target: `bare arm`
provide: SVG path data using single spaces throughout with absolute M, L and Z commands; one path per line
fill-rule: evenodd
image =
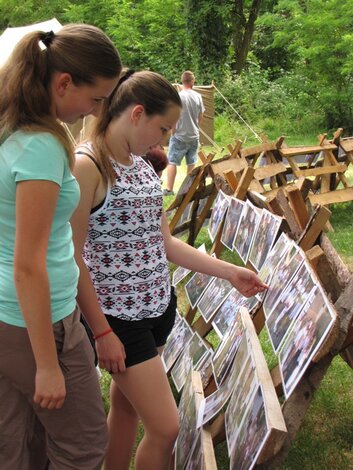
M 44 408 L 60 408 L 63 404 L 66 392 L 64 378 L 58 362 L 51 318 L 50 289 L 46 265 L 48 243 L 52 221 L 60 188 L 55 182 L 45 181 L 24 181 L 18 183 L 16 189 L 16 231 L 14 265 L 14 280 L 20 307 L 26 324 L 36 364 L 35 390 L 34 401 Z
M 198 124 L 200 125 L 201 122 L 203 118 L 204 113 L 202 112 L 201 112 L 198 117 Z
M 240 293 L 247 297 L 250 297 L 262 291 L 267 287 L 251 270 L 237 266 L 227 262 L 213 258 L 207 254 L 200 251 L 171 235 L 165 214 L 163 214 L 162 225 L 162 231 L 164 239 L 165 247 L 168 260 L 178 265 L 189 269 L 195 272 L 200 272 L 228 280 Z
M 100 307 L 94 287 L 88 270 L 82 256 L 83 249 L 87 234 L 89 217 L 91 208 L 95 206 L 96 198 L 96 193 L 102 190 L 102 182 L 101 177 L 93 162 L 85 156 L 78 156 L 75 165 L 74 174 L 80 184 L 81 196 L 79 205 L 72 217 L 71 222 L 73 233 L 73 237 L 75 248 L 75 258 L 80 270 L 80 274 L 78 286 L 78 294 L 77 301 L 95 337 L 111 328 Z M 104 368 L 115 373 L 121 371 L 125 371 L 125 353 L 123 345 L 115 334 L 112 333 L 96 340 L 96 348 L 100 367 Z

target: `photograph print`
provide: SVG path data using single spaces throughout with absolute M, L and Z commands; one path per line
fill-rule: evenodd
M 206 274 L 200 273 L 195 273 L 188 282 L 184 286 L 187 297 L 192 308 L 194 308 L 204 292 L 209 283 L 214 279 L 214 277 Z M 213 253 L 212 256 L 216 256 Z
M 251 470 L 255 465 L 258 457 L 265 444 L 271 430 L 267 426 L 266 414 L 261 386 L 258 386 L 253 394 L 252 398 L 245 413 L 230 454 L 230 470 Z
M 195 368 L 200 374 L 203 389 L 205 389 L 209 383 L 213 374 L 213 350 L 210 348 L 200 361 Z
M 191 328 L 185 319 L 177 311 L 176 320 L 173 328 L 171 332 L 168 337 L 166 344 L 162 353 L 161 358 L 166 373 L 168 373 L 171 368 L 186 345 L 193 336 L 193 332 Z
M 183 196 L 188 193 L 198 173 L 196 170 L 186 175 L 182 183 L 181 184 L 179 189 L 176 195 L 176 197 Z
M 229 197 L 223 191 L 219 190 L 212 211 L 208 227 L 208 231 L 211 241 L 214 242 L 218 229 L 222 222 L 225 217 L 229 204 Z
M 325 340 L 329 335 L 336 320 L 336 313 L 330 304 L 321 286 L 317 285 L 299 315 L 288 335 L 278 355 L 283 386 L 286 399 L 291 395 L 299 381 L 305 372 L 311 361 Z
M 223 338 L 215 352 L 213 359 L 213 364 L 215 380 L 217 385 L 220 386 L 232 365 L 234 358 L 237 354 L 238 346 L 242 343 L 242 339 L 246 337 L 241 315 L 239 315 L 237 319 L 233 324 L 231 328 Z
M 180 226 L 184 223 L 190 220 L 191 216 L 192 207 L 193 205 L 193 201 L 188 203 L 183 212 L 178 223 L 178 226 Z
M 245 203 L 242 201 L 234 197 L 231 197 L 222 233 L 221 240 L 222 244 L 227 248 L 233 252 L 233 242 L 238 225 L 243 207 Z
M 199 310 L 206 323 L 210 321 L 214 314 L 227 298 L 233 288 L 229 281 L 219 278 L 214 278 L 213 280 L 207 287 L 197 304 Z
M 273 275 L 269 283 L 269 287 L 266 292 L 263 307 L 266 318 L 270 315 L 279 297 L 303 262 L 305 258 L 304 252 L 292 240 L 291 246 L 285 255 L 281 260 L 280 264 L 275 269 Z
M 241 374 L 237 376 L 237 380 L 234 386 L 225 414 L 225 425 L 228 454 L 233 450 L 236 437 L 240 428 L 240 424 L 251 399 L 254 391 L 259 385 L 256 374 L 254 364 L 253 366 L 251 355 L 246 356 L 246 362 L 241 370 Z
M 258 277 L 265 283 L 268 284 L 272 277 L 274 271 L 276 267 L 280 264 L 282 259 L 288 251 L 292 244 L 292 240 L 284 233 L 282 233 L 274 245 L 273 245 L 262 266 L 258 273 Z
M 186 276 L 192 271 L 188 269 L 180 266 L 178 266 L 173 273 L 172 278 L 172 284 L 174 287 L 186 277 Z M 202 252 L 206 253 L 206 248 L 204 243 L 197 248 Z
M 235 289 L 232 289 L 230 293 L 227 298 L 217 311 L 212 323 L 213 329 L 221 340 L 230 328 L 236 319 L 239 314 L 239 308 L 244 304 L 247 299 Z
M 251 245 L 249 256 L 249 260 L 258 272 L 260 270 L 275 241 L 281 224 L 283 219 L 278 216 L 273 214 L 267 210 L 263 209 L 258 226 Z
M 226 378 L 216 391 L 207 396 L 203 401 L 204 402 L 200 408 L 202 411 L 202 416 L 199 415 L 198 426 L 204 425 L 208 422 L 215 416 L 219 413 L 226 404 L 234 389 L 235 384 L 238 378 L 237 369 L 232 366 L 230 372 Z
M 244 205 L 240 218 L 235 236 L 233 243 L 233 249 L 237 252 L 244 264 L 246 264 L 248 259 L 249 252 L 252 242 L 255 233 L 259 222 L 260 218 L 261 211 L 257 208 L 247 199 Z
M 189 455 L 186 463 L 185 470 L 204 470 L 205 468 L 204 454 L 203 441 L 203 432 L 202 428 L 198 428 L 196 438 L 193 444 Z
M 175 452 L 175 470 L 184 470 L 189 455 L 193 444 L 197 438 L 198 432 L 196 424 L 198 411 L 197 410 L 195 392 L 192 396 L 188 402 L 186 406 L 185 413 L 183 419 L 180 423 L 180 428 L 178 436 L 176 443 Z
M 192 368 L 188 373 L 187 377 L 186 377 L 184 386 L 181 395 L 180 400 L 178 405 L 179 423 L 183 422 L 185 416 L 187 412 L 187 411 L 190 399 L 191 400 L 195 393 L 193 382 L 193 373 Z
M 304 306 L 310 294 L 315 287 L 315 283 L 310 269 L 308 264 L 305 260 L 286 288 L 281 294 L 278 301 L 274 307 L 271 313 L 266 320 L 266 325 L 274 351 L 277 353 L 282 344 L 286 334 Z
M 204 341 L 199 335 L 195 332 L 189 342 L 186 344 L 182 355 L 179 355 L 179 357 L 171 371 L 171 376 L 173 380 L 178 392 L 180 392 L 184 385 L 187 376 L 191 368 L 196 368 L 204 356 L 209 350 Z

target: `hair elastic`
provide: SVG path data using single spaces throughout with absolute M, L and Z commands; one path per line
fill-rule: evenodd
M 51 29 L 51 31 L 44 33 L 41 39 L 41 40 L 48 49 L 53 40 L 54 36 L 54 33 Z
M 127 69 L 129 70 L 123 71 L 124 75 L 120 78 L 118 86 L 119 85 L 120 85 L 129 79 L 135 72 L 135 70 L 131 69 Z

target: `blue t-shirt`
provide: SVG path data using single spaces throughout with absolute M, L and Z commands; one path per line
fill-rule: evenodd
M 60 190 L 50 234 L 47 256 L 47 266 L 50 289 L 52 323 L 58 321 L 69 315 L 74 309 L 76 304 L 77 286 L 79 270 L 74 259 L 74 251 L 71 227 L 69 220 L 78 203 L 80 194 L 78 183 L 71 173 L 64 148 L 60 142 L 50 133 L 16 131 L 0 147 L 0 321 L 16 326 L 25 327 L 25 323 L 19 306 L 14 281 L 14 248 L 16 225 L 16 182 L 28 180 L 46 180 L 55 182 L 60 186 Z

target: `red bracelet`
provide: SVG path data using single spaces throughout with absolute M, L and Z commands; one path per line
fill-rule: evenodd
M 93 336 L 93 338 L 96 342 L 96 340 L 105 336 L 111 333 L 112 332 L 113 332 L 112 328 L 110 328 L 104 332 L 97 335 Z

